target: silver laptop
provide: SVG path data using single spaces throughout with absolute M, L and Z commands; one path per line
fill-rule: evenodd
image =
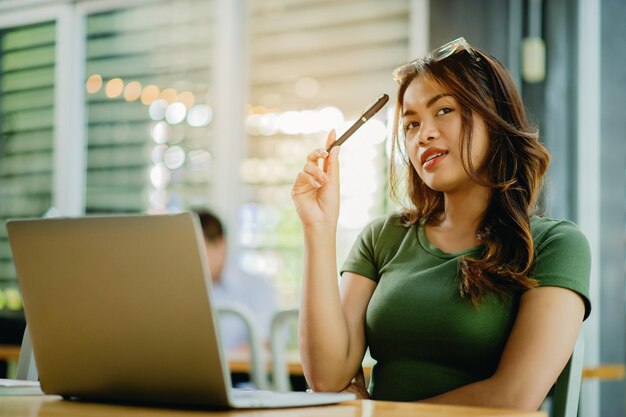
M 11 220 L 7 226 L 42 390 L 47 394 L 57 394 L 67 398 L 95 400 L 170 404 L 195 407 L 252 408 L 288 407 L 335 403 L 356 398 L 353 394 L 252 391 L 232 390 L 227 362 L 218 339 L 216 314 L 211 299 L 211 284 L 199 223 L 192 213 L 172 215 L 109 216 L 62 219 Z

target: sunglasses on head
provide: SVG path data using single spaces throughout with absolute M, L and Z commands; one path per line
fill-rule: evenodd
M 402 65 L 393 71 L 393 76 L 396 81 L 399 82 L 409 73 L 416 69 L 421 67 L 427 63 L 432 62 L 437 62 L 445 59 L 460 51 L 465 51 L 476 61 L 480 61 L 480 57 L 468 42 L 462 37 L 461 37 L 447 43 L 432 51 L 427 55 Z

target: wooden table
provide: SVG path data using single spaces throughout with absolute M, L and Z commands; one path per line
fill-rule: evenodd
M 596 378 L 604 381 L 611 380 L 620 380 L 624 379 L 626 372 L 626 367 L 622 364 L 602 364 L 595 367 L 584 367 L 582 377 L 584 379 L 592 379 Z M 229 357 L 229 366 L 232 372 L 249 373 L 250 367 L 249 352 L 238 352 L 234 355 Z M 0 345 L 0 359 L 15 364 L 19 358 L 20 346 L 7 345 Z M 304 376 L 298 355 L 293 353 L 288 355 L 288 370 L 290 375 L 299 376 Z M 365 365 L 364 370 L 367 377 L 372 369 Z M 267 372 L 271 372 L 271 363 L 268 364 Z
M 468 407 L 392 402 L 370 401 L 352 401 L 334 405 L 299 408 L 262 410 L 217 411 L 187 410 L 160 408 L 153 408 L 116 405 L 72 402 L 63 400 L 55 396 L 31 397 L 0 397 L 0 416 L 5 417 L 164 417 L 217 417 L 221 416 L 250 417 L 276 416 L 281 417 L 454 417 L 547 417 L 547 413 L 539 411 L 534 412 L 476 407 Z
M 626 367 L 622 364 L 602 364 L 595 367 L 584 367 L 582 377 L 584 379 L 616 380 L 624 379 L 626 372 Z M 250 373 L 250 366 L 249 353 L 245 352 L 241 352 L 229 357 L 229 366 L 232 372 Z M 16 363 L 19 358 L 19 354 L 20 350 L 19 346 L 7 345 L 0 345 L 0 360 Z M 299 376 L 303 376 L 302 368 L 297 354 L 290 354 L 288 358 L 288 370 L 290 375 Z M 365 365 L 364 370 L 367 377 L 372 369 Z M 269 362 L 267 371 L 271 372 L 271 365 Z

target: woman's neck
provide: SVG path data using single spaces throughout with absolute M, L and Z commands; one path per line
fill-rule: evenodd
M 430 243 L 444 252 L 453 253 L 469 249 L 480 244 L 476 231 L 477 232 L 489 202 L 490 192 L 488 188 L 478 186 L 462 192 L 448 193 L 444 194 L 444 210 L 436 220 L 426 225 L 425 232 Z
M 470 189 L 444 194 L 444 210 L 439 217 L 436 225 L 444 229 L 454 229 L 459 232 L 476 233 L 479 227 L 489 203 L 491 190 L 488 187 L 477 186 Z

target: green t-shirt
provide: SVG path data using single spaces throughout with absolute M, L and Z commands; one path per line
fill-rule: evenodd
M 477 309 L 469 300 L 460 296 L 458 281 L 458 256 L 480 254 L 481 246 L 453 254 L 443 252 L 429 243 L 423 227 L 419 224 L 409 227 L 401 226 L 398 213 L 372 221 L 361 233 L 343 265 L 342 272 L 351 271 L 373 280 L 377 285 L 367 308 L 366 319 L 366 337 L 372 358 L 376 360 L 372 372 L 369 390 L 372 397 L 377 400 L 413 401 L 431 397 L 489 377 L 495 372 L 517 313 L 521 292 L 503 300 L 492 294 L 486 296 Z M 541 286 L 556 286 L 571 289 L 580 295 L 585 303 L 585 318 L 589 315 L 591 306 L 589 299 L 590 251 L 586 238 L 574 223 L 532 216 L 531 221 L 535 250 L 535 265 L 531 277 L 536 278 Z

